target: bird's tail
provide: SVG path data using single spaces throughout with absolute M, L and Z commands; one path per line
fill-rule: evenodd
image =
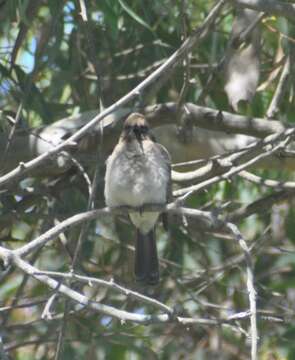
M 142 234 L 137 228 L 135 251 L 135 274 L 136 280 L 144 283 L 150 285 L 156 285 L 159 281 L 159 268 L 157 252 L 154 229 L 146 234 Z

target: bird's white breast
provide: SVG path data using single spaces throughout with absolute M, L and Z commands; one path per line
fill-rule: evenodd
M 133 141 L 129 143 L 124 142 L 118 143 L 113 152 L 107 161 L 105 180 L 105 198 L 107 206 L 112 207 L 125 205 L 135 207 L 140 207 L 146 204 L 165 204 L 167 201 L 167 189 L 170 179 L 170 169 L 168 161 L 164 156 L 159 144 L 157 144 L 150 140 L 143 140 L 140 145 L 138 141 Z M 144 234 L 148 233 L 154 226 L 160 213 L 154 212 L 133 212 L 129 214 L 132 222 Z
M 166 203 L 166 198 L 169 176 L 167 162 L 159 154 L 152 141 L 142 141 L 142 149 L 137 142 L 128 146 L 119 143 L 112 154 L 107 160 L 107 164 L 105 180 L 105 198 L 107 206 L 120 206 L 125 205 L 138 207 L 148 203 Z

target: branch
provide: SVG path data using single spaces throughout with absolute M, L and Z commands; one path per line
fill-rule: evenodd
M 280 142 L 275 146 L 271 146 L 270 150 L 267 146 L 264 151 L 260 154 L 249 160 L 241 164 L 236 166 L 232 166 L 230 170 L 221 175 L 216 176 L 212 177 L 205 181 L 199 184 L 184 188 L 174 191 L 173 196 L 182 196 L 177 200 L 182 202 L 190 196 L 214 184 L 223 180 L 227 180 L 234 175 L 237 174 L 248 167 L 265 158 L 284 148 L 291 139 L 295 132 L 295 128 L 293 129 L 289 129 L 282 133 L 268 136 L 261 142 L 256 145 L 261 147 L 271 143 L 274 144 L 276 140 Z
M 147 205 L 141 210 L 148 211 L 152 211 L 169 212 L 195 218 L 208 230 L 217 229 L 222 227 L 222 222 L 218 219 L 211 212 L 181 207 L 178 205 L 182 202 L 189 196 L 210 186 L 220 181 L 227 180 L 234 175 L 239 173 L 248 167 L 261 159 L 269 156 L 279 150 L 289 142 L 295 131 L 295 129 L 289 129 L 282 133 L 268 136 L 262 141 L 256 144 L 249 145 L 249 149 L 241 152 L 244 156 L 245 151 L 252 151 L 256 148 L 265 149 L 263 153 L 256 156 L 238 166 L 233 166 L 223 174 L 214 176 L 206 180 L 199 184 L 174 191 L 174 196 L 182 196 L 176 202 L 165 206 L 157 205 L 153 204 Z M 121 213 L 126 214 L 127 211 L 138 211 L 138 209 L 127 207 L 120 207 L 111 209 L 107 208 L 89 211 L 75 215 L 58 224 L 34 240 L 15 251 L 18 256 L 22 256 L 27 255 L 41 246 L 54 239 L 61 233 L 65 231 L 68 227 L 77 225 L 83 222 L 94 219 L 100 215 L 109 215 L 112 213 Z M 232 154 L 235 158 L 230 159 L 236 161 L 239 154 Z M 270 149 L 266 146 L 272 145 Z M 275 147 L 275 142 L 278 142 Z
M 51 271 L 41 271 L 34 275 L 45 275 L 60 278 L 74 280 L 79 281 L 83 283 L 87 283 L 91 288 L 94 284 L 98 284 L 105 287 L 109 288 L 134 299 L 139 300 L 146 304 L 151 305 L 167 313 L 173 314 L 173 310 L 172 308 L 153 298 L 151 298 L 140 293 L 126 288 L 116 283 L 112 280 L 109 281 L 92 277 L 79 275 L 72 272 L 68 273 L 64 273 Z
M 178 172 L 173 170 L 172 173 L 172 181 L 177 183 L 188 182 L 193 180 L 198 183 L 204 181 L 213 176 L 222 174 L 223 173 L 231 168 L 232 164 L 229 162 L 225 160 L 220 159 L 217 159 L 213 160 L 208 160 L 207 164 L 196 170 L 187 172 Z
M 104 216 L 114 214 L 125 214 L 132 211 L 138 211 L 138 209 L 126 206 L 115 208 L 105 208 L 89 211 L 75 215 L 61 222 L 46 232 L 27 244 L 15 250 L 14 253 L 18 256 L 25 256 L 54 239 L 68 228 L 96 218 L 100 216 Z M 164 212 L 164 211 L 176 214 L 184 215 L 188 217 L 192 217 L 199 221 L 207 230 L 219 228 L 221 225 L 219 220 L 211 212 L 181 207 L 179 207 L 175 202 L 167 205 L 145 205 L 141 211 L 151 211 Z
M 254 276 L 252 260 L 251 256 L 250 251 L 245 240 L 243 239 L 242 235 L 236 225 L 229 223 L 225 225 L 230 232 L 231 232 L 239 244 L 244 254 L 246 264 L 247 274 L 247 285 L 250 307 L 250 312 L 251 334 L 251 360 L 257 360 L 257 344 L 258 340 L 257 325 L 257 320 L 256 297 L 256 293 L 254 285 Z
M 272 118 L 279 112 L 279 108 L 283 99 L 285 93 L 287 89 L 288 81 L 291 74 L 291 63 L 290 54 L 289 54 L 286 59 L 280 79 L 275 92 L 268 109 L 266 114 L 268 118 Z
M 242 178 L 255 184 L 264 186 L 274 188 L 277 190 L 295 190 L 295 182 L 291 181 L 285 181 L 287 182 L 274 180 L 269 179 L 265 179 L 249 172 L 247 171 L 241 171 L 238 175 Z
M 295 15 L 295 5 L 285 2 L 274 0 L 233 0 L 234 3 L 243 7 L 249 8 L 254 10 L 261 11 L 272 14 L 275 14 L 287 17 L 294 21 Z
M 183 105 L 189 112 L 186 116 L 193 126 L 192 143 L 184 145 L 179 139 L 176 125 L 177 121 L 177 103 L 164 103 L 145 107 L 143 111 L 149 120 L 151 127 L 155 128 L 156 138 L 165 145 L 173 157 L 179 161 L 191 160 L 197 158 L 210 156 L 237 149 L 254 139 L 238 136 L 233 136 L 229 134 L 242 134 L 262 138 L 270 134 L 280 132 L 288 127 L 281 122 L 274 120 L 266 120 L 262 118 L 253 118 L 220 111 L 210 108 L 198 106 L 191 103 L 187 103 Z M 21 161 L 30 161 L 33 157 L 41 155 L 73 134 L 90 121 L 96 115 L 98 111 L 88 111 L 79 115 L 65 118 L 41 129 L 34 130 L 34 132 L 15 135 L 12 146 L 13 151 L 9 156 L 9 161 L 3 171 L 9 171 Z M 116 124 L 126 117 L 132 109 L 119 107 L 116 111 L 104 118 L 102 127 L 96 126 L 90 134 L 74 147 L 67 148 L 67 152 L 74 151 L 72 157 L 60 154 L 58 159 L 62 159 L 63 167 L 61 161 L 49 162 L 42 165 L 42 172 L 39 168 L 28 170 L 32 176 L 37 175 L 46 176 L 63 174 L 71 165 L 71 158 L 75 157 L 82 165 L 89 164 L 89 158 L 95 150 L 97 142 L 101 137 L 101 128 L 103 128 L 104 138 L 104 153 L 106 154 L 113 149 L 120 130 L 120 126 L 115 127 L 111 124 Z M 5 149 L 6 137 L 0 135 L 0 153 Z M 165 125 L 169 125 L 170 134 L 161 130 Z M 207 130 L 219 131 L 219 133 L 210 133 L 208 137 Z M 282 163 L 271 163 L 275 166 L 282 165 Z M 282 166 L 291 167 L 290 162 Z M 174 137 L 172 143 L 170 137 Z
M 295 196 L 295 191 L 288 191 L 282 190 L 284 191 L 276 192 L 261 198 L 251 203 L 241 207 L 238 209 L 232 212 L 227 215 L 226 220 L 232 222 L 238 222 L 245 218 L 257 213 L 265 213 L 270 210 L 273 205 L 277 203 L 282 201 L 287 200 Z
M 42 271 L 21 259 L 16 250 L 9 250 L 0 246 L 0 258 L 2 258 L 5 264 L 13 264 L 28 275 L 45 284 L 59 293 L 76 302 L 100 313 L 119 319 L 124 322 L 127 321 L 144 324 L 161 323 L 176 322 L 184 325 L 193 324 L 216 325 L 222 325 L 241 318 L 241 314 L 222 319 L 209 319 L 185 317 L 175 316 L 171 308 L 160 302 L 138 293 L 122 287 L 116 284 L 99 279 L 77 275 L 72 273 L 68 274 Z M 114 289 L 158 308 L 166 312 L 158 315 L 132 313 L 109 306 L 90 299 L 86 296 L 74 290 L 49 276 L 50 275 L 65 278 L 70 278 L 85 282 L 91 285 L 92 282 Z M 238 229 L 234 224 L 227 223 L 222 225 L 226 229 L 230 231 L 235 236 L 244 252 L 247 268 L 247 286 L 249 294 L 250 308 L 251 333 L 252 345 L 252 360 L 256 360 L 257 344 L 256 305 L 254 283 L 254 279 L 250 254 L 247 246 Z M 188 214 L 195 213 L 195 209 L 182 209 L 183 212 Z M 242 317 L 249 317 L 248 313 L 244 312 Z
M 175 322 L 184 325 L 192 324 L 213 325 L 228 323 L 235 321 L 235 317 L 231 316 L 230 319 L 225 318 L 223 319 L 215 319 L 197 318 L 174 316 L 165 313 L 157 315 L 147 314 L 139 314 L 117 309 L 111 306 L 107 305 L 91 300 L 86 296 L 53 279 L 47 275 L 37 275 L 42 272 L 37 268 L 27 263 L 12 251 L 4 248 L 0 246 L 0 258 L 1 258 L 12 263 L 24 272 L 70 299 L 95 311 L 120 320 L 123 322 L 130 321 L 146 325 L 150 324 Z M 245 312 L 245 318 L 249 316 Z
M 115 103 L 98 114 L 91 121 L 85 125 L 73 135 L 66 140 L 51 149 L 47 152 L 30 161 L 21 164 L 16 168 L 0 178 L 0 188 L 6 184 L 19 177 L 22 176 L 43 163 L 48 159 L 55 156 L 67 146 L 71 145 L 84 136 L 108 115 L 134 99 L 143 92 L 144 89 L 153 83 L 167 71 L 181 61 L 190 50 L 196 45 L 198 41 L 204 38 L 208 34 L 208 30 L 219 14 L 226 0 L 220 0 L 217 4 L 211 11 L 201 26 L 194 31 L 191 36 L 186 39 L 177 51 L 174 52 L 167 60 L 167 61 L 127 94 L 121 98 Z
M 173 166 L 182 166 L 197 165 L 206 164 L 193 171 L 183 172 L 172 171 L 172 178 L 173 182 L 188 182 L 193 180 L 198 183 L 199 183 L 215 176 L 224 174 L 225 172 L 230 170 L 235 163 L 235 167 L 243 161 L 245 162 L 245 157 L 246 157 L 252 154 L 252 158 L 257 156 L 257 150 L 260 150 L 264 143 L 260 142 L 253 142 L 248 145 L 230 153 L 217 156 L 207 159 L 193 161 L 189 161 L 185 163 L 176 164 Z M 270 138 L 272 142 L 272 137 L 270 137 Z
M 287 128 L 279 121 L 273 120 L 267 120 L 260 118 L 256 118 L 245 116 L 235 114 L 210 108 L 198 106 L 191 103 L 186 103 L 185 106 L 189 113 L 189 118 L 193 125 L 199 127 L 210 130 L 236 134 L 243 134 L 256 137 L 261 138 L 271 134 L 281 132 Z M 167 103 L 163 104 L 158 104 L 147 107 L 144 111 L 148 119 L 152 124 L 154 119 L 157 119 L 157 121 L 174 123 L 176 122 L 177 108 L 177 104 L 173 103 Z

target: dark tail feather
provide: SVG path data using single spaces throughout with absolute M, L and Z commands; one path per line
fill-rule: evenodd
M 136 239 L 135 254 L 135 274 L 136 280 L 151 285 L 157 284 L 159 281 L 159 269 L 157 251 L 154 230 L 151 230 L 148 234 L 143 234 L 137 229 Z
M 135 267 L 134 269 L 136 280 L 141 282 L 145 281 L 146 275 L 145 254 L 145 236 L 140 233 L 138 229 L 136 231 L 135 256 Z

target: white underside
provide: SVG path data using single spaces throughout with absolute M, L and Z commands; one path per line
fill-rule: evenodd
M 107 166 L 105 180 L 105 198 L 107 206 L 111 207 L 128 205 L 126 206 L 140 207 L 146 204 L 165 204 L 167 200 L 167 188 L 169 177 L 167 162 L 159 153 L 158 148 L 153 146 L 155 144 L 150 141 L 143 142 L 143 152 L 138 143 L 134 143 L 130 150 L 130 144 L 128 149 L 119 143 L 112 154 L 107 161 Z M 149 232 L 154 226 L 158 218 L 158 213 L 145 212 L 144 214 L 136 213 L 130 214 L 131 222 L 143 233 Z
M 158 218 L 159 214 L 160 213 L 152 212 L 154 213 L 150 212 L 149 213 L 145 212 L 146 213 L 129 213 L 130 218 L 133 224 L 139 229 L 140 229 L 141 233 L 146 234 L 153 228 Z

